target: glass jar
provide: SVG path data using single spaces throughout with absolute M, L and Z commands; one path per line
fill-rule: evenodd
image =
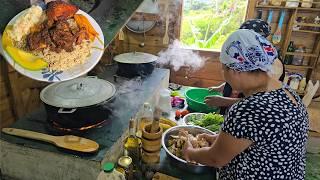
M 304 56 L 302 55 L 296 55 L 293 57 L 292 64 L 295 65 L 302 65 L 303 63 Z M 306 51 L 305 52 L 305 47 L 300 45 L 295 51 L 295 53 L 305 53 Z

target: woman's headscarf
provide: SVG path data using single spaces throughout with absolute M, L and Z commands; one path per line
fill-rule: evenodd
M 232 69 L 239 71 L 251 71 L 259 69 L 266 72 L 269 72 L 274 61 L 277 57 L 277 51 L 273 46 L 266 38 L 255 32 L 251 30 L 243 29 L 239 29 L 230 35 L 223 45 L 220 55 L 220 59 L 221 63 Z
M 266 22 L 260 19 L 252 19 L 245 21 L 240 27 L 240 29 L 247 29 L 252 30 L 260 34 L 265 37 L 268 37 L 271 33 L 271 26 Z

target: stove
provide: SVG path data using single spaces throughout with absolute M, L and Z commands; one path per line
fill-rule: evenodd
M 148 102 L 153 105 L 159 95 L 159 90 L 163 87 L 168 87 L 169 81 L 169 70 L 163 69 L 155 69 L 151 75 L 134 82 L 139 82 L 134 88 L 130 89 L 130 84 L 131 80 L 119 78 L 114 82 L 114 77 L 116 70 L 116 66 L 111 66 L 106 69 L 105 73 L 100 74 L 99 78 L 104 79 L 114 84 L 119 91 L 116 95 L 113 103 L 106 105 L 112 112 L 110 116 L 104 121 L 91 127 L 84 127 L 84 129 L 72 130 L 74 134 L 96 141 L 100 146 L 97 152 L 89 154 L 66 151 L 44 142 L 26 139 L 5 134 L 1 134 L 0 139 L 0 144 L 1 148 L 0 155 L 1 161 L 0 166 L 2 175 L 6 178 L 11 179 L 31 179 L 35 180 L 58 179 L 82 179 L 87 180 L 96 179 L 100 171 L 101 164 L 109 161 L 116 162 L 119 156 L 123 155 L 123 143 L 128 133 L 129 121 L 131 117 L 136 117 L 143 108 L 143 103 Z M 69 129 L 62 129 L 58 124 L 48 124 L 45 108 L 42 106 L 34 112 L 15 122 L 11 127 L 33 131 L 52 135 L 63 134 L 68 134 Z

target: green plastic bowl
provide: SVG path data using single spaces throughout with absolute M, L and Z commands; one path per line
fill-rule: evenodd
M 219 92 L 215 91 L 209 91 L 208 89 L 204 88 L 191 88 L 187 90 L 186 89 L 185 94 L 186 100 L 189 108 L 194 111 L 197 112 L 205 112 L 203 113 L 218 112 L 220 108 L 216 107 L 211 107 L 207 106 L 204 102 L 206 96 L 221 95 L 219 96 L 223 95 Z

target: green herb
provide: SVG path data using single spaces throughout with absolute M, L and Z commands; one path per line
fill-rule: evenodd
M 203 127 L 210 130 L 214 132 L 219 131 L 220 127 L 224 120 L 224 118 L 222 115 L 214 113 L 208 113 L 201 117 L 198 115 L 194 114 L 189 117 L 189 119 L 188 119 L 191 124 Z

